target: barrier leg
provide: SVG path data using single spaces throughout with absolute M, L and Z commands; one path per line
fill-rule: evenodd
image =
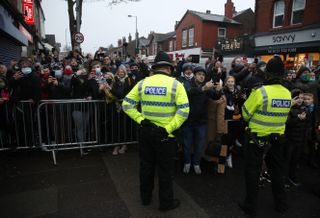
M 55 150 L 52 151 L 54 165 L 57 165 L 56 160 Z

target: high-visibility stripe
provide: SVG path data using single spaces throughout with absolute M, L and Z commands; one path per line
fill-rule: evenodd
M 142 94 L 142 87 L 144 80 L 141 80 L 139 84 L 138 85 L 138 94 L 141 100 Z
M 178 110 L 179 109 L 188 108 L 189 107 L 189 103 L 187 103 L 185 104 L 177 105 Z
M 179 81 L 175 80 L 173 82 L 171 93 L 171 101 L 172 103 L 175 102 L 176 93 L 176 89 L 178 84 L 178 82 Z
M 176 113 L 183 117 L 188 118 L 188 113 L 184 112 L 180 110 L 179 109 Z
M 266 91 L 264 87 L 262 86 L 260 89 L 261 93 L 263 97 L 263 111 L 267 112 L 268 110 L 268 96 Z
M 127 110 L 131 109 L 136 108 L 136 106 L 132 104 L 130 105 L 126 105 L 122 106 L 122 108 L 124 111 Z
M 275 122 L 277 123 L 266 122 L 254 119 L 255 118 L 251 118 L 250 121 L 250 122 L 260 125 L 270 127 L 277 127 L 284 126 L 285 124 L 285 122 Z
M 244 112 L 245 112 L 248 117 L 251 117 L 252 115 L 252 113 L 251 115 L 244 104 L 242 107 L 242 108 Z
M 138 103 L 136 101 L 127 97 L 125 97 L 124 100 L 125 101 L 131 104 L 135 105 Z
M 282 117 L 286 117 L 288 116 L 288 112 L 283 112 L 285 113 L 279 112 L 267 112 L 258 110 L 254 112 L 260 115 L 266 116 L 270 116 L 275 117 L 275 116 Z
M 175 115 L 176 113 L 177 112 L 165 113 L 152 112 L 142 111 L 142 114 L 147 116 L 158 117 L 171 117 Z
M 148 101 L 141 101 L 141 105 L 156 106 L 168 107 L 172 107 L 175 106 L 175 103 L 169 102 L 164 102 Z

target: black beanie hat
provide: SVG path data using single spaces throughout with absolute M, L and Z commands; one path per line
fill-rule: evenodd
M 154 63 L 151 68 L 152 70 L 156 70 L 154 69 L 160 66 L 170 66 L 172 72 L 174 69 L 174 67 L 172 63 L 171 64 L 171 59 L 168 54 L 163 51 L 159 51 L 156 56 L 154 60 Z
M 202 73 L 206 74 L 206 71 L 202 66 L 198 66 L 194 68 L 193 73 L 195 74 L 199 72 L 204 72 Z
M 284 65 L 280 57 L 278 56 L 276 56 L 269 60 L 266 66 L 266 70 L 267 74 L 271 76 L 272 77 L 277 78 L 281 78 L 283 77 L 285 73 L 284 69 Z

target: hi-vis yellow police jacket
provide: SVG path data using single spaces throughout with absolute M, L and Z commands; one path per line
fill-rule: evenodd
M 187 95 L 185 89 L 182 84 L 173 78 L 163 74 L 156 74 L 142 80 L 137 84 L 134 87 L 127 95 L 124 99 L 122 105 L 123 111 L 131 117 L 135 121 L 140 124 L 142 120 L 147 119 L 156 125 L 165 128 L 171 137 L 174 136 L 170 133 L 179 128 L 188 117 L 189 111 L 189 104 Z M 137 110 L 137 106 L 140 102 L 141 106 L 141 113 Z
M 253 133 L 257 133 L 257 136 L 266 136 L 272 133 L 284 134 L 286 121 L 290 110 L 291 104 L 291 93 L 286 88 L 279 84 L 274 84 L 272 85 L 268 85 L 262 86 L 252 92 L 242 107 L 242 114 L 245 121 L 249 122 L 249 127 Z

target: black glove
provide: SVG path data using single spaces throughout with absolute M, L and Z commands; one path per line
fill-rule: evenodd
M 154 127 L 155 125 L 154 124 L 149 121 L 151 120 L 145 119 L 141 121 L 140 125 L 143 127 Z
M 157 136 L 162 140 L 168 138 L 168 134 L 169 135 L 165 128 L 161 127 L 157 127 L 155 130 Z

